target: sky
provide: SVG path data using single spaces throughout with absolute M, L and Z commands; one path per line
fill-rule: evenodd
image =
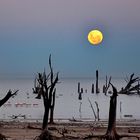
M 110 75 L 117 77 L 125 76 L 134 72 L 138 75 L 140 74 L 140 26 L 140 0 L 67 0 L 0 0 L 0 76 L 32 76 L 38 72 L 42 72 L 45 68 L 47 72 L 49 71 L 48 64 L 48 60 L 50 53 L 52 56 L 52 64 L 55 72 L 59 71 L 61 77 L 91 77 L 95 75 L 96 68 L 98 69 L 101 76 Z M 94 46 L 89 43 L 87 39 L 88 32 L 93 29 L 98 29 L 103 32 L 104 37 L 103 42 L 97 46 Z

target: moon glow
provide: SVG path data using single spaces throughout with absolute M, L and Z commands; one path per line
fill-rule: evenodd
M 103 39 L 103 35 L 101 31 L 97 30 L 93 30 L 89 32 L 88 36 L 88 40 L 91 44 L 96 45 L 100 44 L 101 43 Z

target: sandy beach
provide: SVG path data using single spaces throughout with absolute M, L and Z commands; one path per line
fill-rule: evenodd
M 49 125 L 49 130 L 53 136 L 54 136 L 58 139 L 68 138 L 71 139 L 77 139 L 81 140 L 90 135 L 101 135 L 105 134 L 107 127 L 107 121 L 101 121 L 97 122 L 85 121 L 78 122 L 74 121 L 61 122 L 59 121 L 52 125 Z M 13 121 L 9 122 L 0 122 L 0 130 L 1 134 L 5 135 L 8 140 L 32 140 L 42 132 L 41 127 L 41 123 L 37 122 L 18 122 Z M 126 120 L 124 121 L 117 121 L 117 131 L 120 135 L 121 134 L 135 135 L 140 137 L 140 121 L 136 120 Z M 137 139 L 135 138 L 122 138 L 125 140 L 129 140 L 127 139 L 133 140 Z

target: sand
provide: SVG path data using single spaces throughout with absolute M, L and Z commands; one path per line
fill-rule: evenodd
M 56 121 L 56 123 L 52 125 L 49 125 L 49 130 L 52 134 L 58 138 L 58 139 L 64 137 L 70 137 L 74 140 L 74 138 L 79 140 L 90 135 L 100 135 L 105 134 L 107 127 L 107 121 L 92 122 L 92 121 L 73 122 L 71 121 L 64 122 Z M 6 136 L 8 140 L 32 140 L 42 132 L 41 127 L 41 123 L 35 122 L 18 122 L 12 121 L 10 122 L 0 122 L 0 133 Z M 140 137 L 140 121 L 132 120 L 125 120 L 120 121 L 117 121 L 117 132 L 120 134 L 136 135 Z M 126 139 L 127 140 L 129 139 L 130 140 L 130 138 L 124 138 L 124 140 Z M 131 138 L 131 140 L 135 140 L 135 138 Z

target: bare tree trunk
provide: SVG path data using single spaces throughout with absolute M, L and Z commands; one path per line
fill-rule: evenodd
M 54 111 L 55 101 L 56 89 L 55 89 L 53 93 L 52 106 L 51 104 L 50 111 L 50 124 L 53 124 L 54 122 Z
M 44 114 L 42 127 L 43 131 L 45 129 L 47 129 L 48 123 L 49 109 L 49 105 L 46 103 L 44 106 L 45 109 Z
M 120 137 L 119 136 L 116 131 L 116 116 L 117 102 L 117 98 L 118 94 L 117 96 L 117 91 L 115 87 L 111 84 L 113 89 L 113 95 L 111 97 L 110 102 L 109 117 L 108 126 L 106 134 L 106 139 L 109 140 L 119 140 Z
M 122 119 L 122 102 L 120 100 L 120 119 Z
M 78 99 L 81 100 L 82 100 L 82 92 L 79 92 L 79 94 Z
M 98 82 L 98 70 L 96 70 L 96 93 L 99 93 Z
M 92 84 L 91 94 L 92 93 L 94 93 L 94 84 Z
M 80 93 L 80 82 L 78 82 L 78 93 Z
M 79 111 L 80 120 L 82 117 L 82 111 L 81 110 L 82 106 L 82 102 L 80 102 Z
M 121 135 L 117 134 L 116 129 L 116 117 L 117 103 L 117 99 L 118 93 L 128 94 L 128 92 L 133 92 L 139 89 L 140 89 L 140 85 L 139 84 L 137 85 L 132 85 L 138 81 L 140 81 L 139 77 L 133 78 L 134 74 L 133 73 L 130 77 L 130 80 L 129 80 L 127 85 L 119 92 L 117 92 L 117 90 L 109 81 L 109 83 L 112 87 L 113 91 L 113 95 L 111 96 L 110 103 L 109 114 L 108 127 L 105 135 L 94 135 L 86 137 L 83 139 L 95 138 L 99 138 L 103 140 L 119 140 L 124 137 L 131 137 L 135 138 L 139 140 L 140 139 L 139 136 L 135 135 Z
M 52 106 L 50 109 L 50 122 L 48 123 L 53 124 L 54 124 L 54 108 Z

